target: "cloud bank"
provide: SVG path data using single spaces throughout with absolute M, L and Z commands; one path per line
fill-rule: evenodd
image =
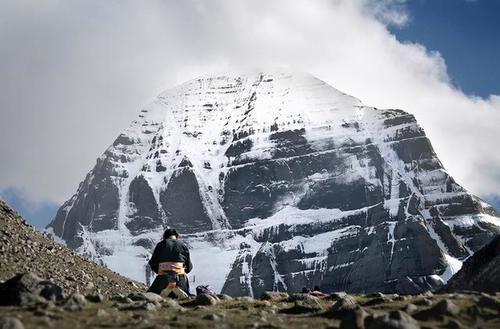
M 280 67 L 310 72 L 337 88 L 362 100 L 365 104 L 382 108 L 401 108 L 414 114 L 425 130 L 445 167 L 459 183 L 474 193 L 482 196 L 500 193 L 500 153 L 496 144 L 500 136 L 497 126 L 500 122 L 500 96 L 491 95 L 488 99 L 470 97 L 453 87 L 447 74 L 445 60 L 438 53 L 417 44 L 399 42 L 388 30 L 388 26 L 404 26 L 409 20 L 402 0 L 333 0 L 171 1 L 36 1 L 0 1 L 0 40 L 3 50 L 0 54 L 0 153 L 2 157 L 0 172 L 0 189 L 15 188 L 33 202 L 47 201 L 61 203 L 71 195 L 97 158 L 114 139 L 159 92 L 186 80 L 211 73 L 258 68 L 266 69 Z

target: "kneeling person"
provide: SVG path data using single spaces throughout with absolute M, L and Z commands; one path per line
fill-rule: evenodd
M 189 295 L 189 284 L 187 275 L 192 269 L 192 265 L 188 247 L 182 242 L 178 240 L 179 235 L 175 229 L 167 228 L 164 233 L 162 241 L 158 243 L 149 262 L 150 267 L 157 275 L 148 291 L 159 294 L 167 287 L 175 286 L 181 289 Z

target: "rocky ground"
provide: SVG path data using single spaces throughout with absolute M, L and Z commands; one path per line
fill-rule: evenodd
M 68 293 L 79 291 L 83 293 L 93 293 L 98 291 L 106 296 L 122 293 L 127 294 L 133 292 L 144 291 L 145 287 L 142 283 L 135 282 L 81 257 L 71 250 L 53 241 L 30 225 L 0 198 L 0 282 L 11 278 L 18 273 L 32 273 L 40 277 L 51 281 L 60 286 Z
M 184 301 L 163 298 L 157 295 L 144 292 L 146 287 L 139 283 L 131 281 L 107 269 L 84 259 L 35 230 L 0 199 L 0 329 L 39 328 L 255 328 L 479 328 L 500 328 L 500 295 L 474 292 L 461 292 L 437 294 L 429 293 L 414 295 L 381 294 L 357 295 L 338 293 L 321 296 L 267 292 L 259 300 L 246 297 L 234 298 L 224 295 L 200 295 Z
M 48 302 L 29 305 L 0 307 L 0 321 L 18 321 L 18 327 L 4 327 L 0 325 L 0 328 L 113 328 L 368 328 L 500 328 L 500 296 L 481 294 L 462 293 L 439 295 L 428 294 L 412 296 L 386 295 L 378 294 L 353 296 L 338 293 L 323 297 L 317 297 L 306 294 L 265 293 L 263 299 L 257 300 L 245 297 L 233 299 L 228 296 L 215 297 L 204 295 L 188 300 L 179 302 L 148 293 L 140 293 L 127 296 L 117 295 L 108 299 L 100 299 L 93 296 L 72 295 L 58 302 Z

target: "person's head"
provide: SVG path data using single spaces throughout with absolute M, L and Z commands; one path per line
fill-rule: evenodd
M 179 236 L 178 232 L 174 229 L 169 227 L 164 231 L 163 238 L 164 240 L 169 239 L 177 239 Z

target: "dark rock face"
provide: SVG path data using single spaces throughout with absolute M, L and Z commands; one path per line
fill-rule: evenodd
M 456 266 L 500 233 L 499 213 L 458 185 L 443 168 L 423 130 L 413 116 L 401 110 L 383 110 L 365 106 L 357 99 L 341 93 L 312 76 L 281 74 L 271 75 L 260 74 L 255 77 L 218 77 L 194 80 L 158 97 L 100 158 L 75 195 L 63 205 L 50 227 L 73 248 L 92 257 L 116 264 L 125 253 L 134 266 L 144 266 L 144 256 L 149 253 L 166 225 L 174 226 L 192 247 L 194 256 L 209 244 L 217 250 L 209 257 L 196 259 L 194 274 L 204 280 L 203 270 L 215 260 L 225 264 L 230 256 L 231 266 L 224 265 L 216 289 L 233 296 L 259 296 L 265 291 L 301 291 L 303 287 L 320 286 L 323 291 L 370 292 L 374 291 L 412 293 L 437 289 L 442 286 Z
M 87 176 L 84 182 L 80 184 L 77 194 L 62 205 L 51 224 L 55 234 L 59 236 L 65 240 L 70 248 L 77 248 L 82 244 L 82 240 L 79 234 L 82 230 L 82 226 L 86 226 L 90 231 L 100 231 L 108 229 L 115 229 L 117 224 L 117 217 L 119 205 L 118 189 L 114 182 L 114 177 L 118 174 L 109 159 L 102 160 L 98 159 L 95 167 Z
M 25 306 L 39 302 L 41 300 L 62 300 L 64 296 L 62 288 L 49 281 L 44 281 L 32 274 L 19 274 L 0 285 L 0 305 L 20 305 Z
M 471 257 L 465 261 L 462 269 L 453 276 L 443 289 L 450 292 L 460 290 L 468 290 L 481 291 L 491 293 L 495 293 L 500 291 L 500 235 L 497 235 L 490 243 L 478 251 Z
M 125 224 L 132 234 L 136 235 L 149 230 L 160 228 L 162 227 L 162 221 L 157 221 L 161 218 L 155 198 L 150 186 L 143 176 L 138 176 L 131 182 L 129 190 L 129 202 L 133 204 L 136 211 L 131 215 L 132 219 Z
M 211 230 L 212 228 L 211 222 L 207 215 L 200 196 L 198 183 L 194 174 L 187 166 L 177 171 L 171 178 L 167 185 L 166 189 L 160 193 L 160 201 L 166 214 L 169 224 L 177 228 L 180 232 L 187 233 L 192 233 Z

